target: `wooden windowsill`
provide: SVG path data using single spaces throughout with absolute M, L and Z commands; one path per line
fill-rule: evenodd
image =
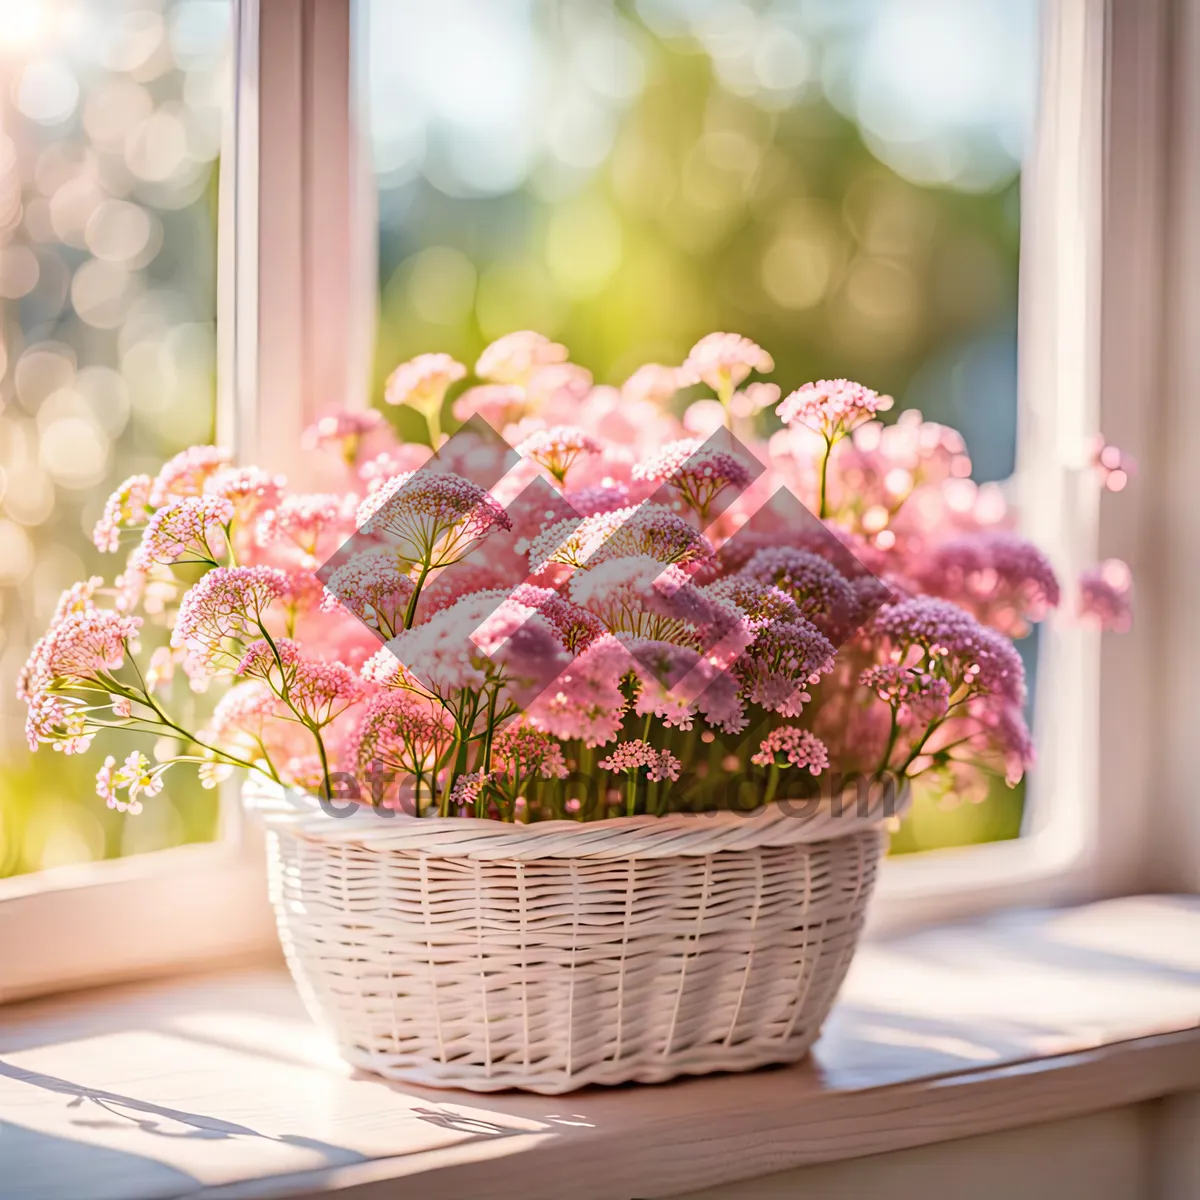
M 5 1200 L 276 1197 L 341 1193 L 359 1200 L 389 1196 L 554 1198 L 668 1196 L 804 1165 L 872 1154 L 1104 1110 L 1200 1086 L 1200 899 L 1145 896 L 1056 912 L 1020 913 L 865 945 L 812 1061 L 795 1067 L 641 1088 L 595 1089 L 553 1098 L 514 1094 L 480 1096 L 391 1085 L 345 1068 L 304 1013 L 284 971 L 269 967 L 84 993 L 0 1009 L 0 1156 Z

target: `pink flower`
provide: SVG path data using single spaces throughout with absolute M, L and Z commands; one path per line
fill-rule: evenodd
M 366 498 L 359 508 L 356 521 L 362 535 L 385 536 L 393 542 L 400 557 L 407 561 L 433 568 L 445 567 L 466 557 L 476 545 L 494 531 L 511 529 L 511 519 L 487 491 L 460 475 L 426 470 L 391 480 Z
M 566 426 L 557 426 L 547 429 L 537 430 L 514 447 L 520 456 L 531 458 L 548 471 L 558 483 L 562 484 L 571 467 L 581 454 L 598 454 L 602 448 L 596 439 L 578 427 Z
M 632 655 L 631 668 L 640 685 L 633 708 L 638 716 L 654 715 L 668 727 L 691 730 L 696 712 L 703 715 L 709 725 L 731 734 L 740 732 L 746 726 L 745 707 L 739 692 L 737 678 L 720 663 L 693 648 L 669 642 L 644 639 L 624 639 Z
M 774 728 L 761 743 L 758 751 L 752 757 L 751 761 L 762 766 L 788 766 L 808 770 L 814 777 L 829 767 L 828 750 L 824 743 L 811 732 L 790 725 Z
M 694 437 L 700 439 L 708 438 L 716 431 L 726 427 L 728 417 L 726 409 L 720 400 L 709 398 L 695 401 L 688 406 L 683 415 L 683 425 L 687 432 Z
M 352 531 L 352 522 L 358 502 L 357 495 L 317 494 L 287 495 L 277 506 L 264 514 L 257 524 L 256 539 L 260 548 L 281 545 L 293 547 L 300 552 L 302 562 L 311 563 L 332 552 Z
M 922 747 L 922 753 L 910 768 L 910 774 L 932 769 L 936 778 L 940 768 L 953 792 L 954 798 L 986 799 L 988 789 L 981 785 L 980 767 L 993 772 L 1002 771 L 1010 787 L 1018 782 L 1036 758 L 1030 734 L 1020 707 L 992 696 L 972 697 L 935 731 Z
M 259 636 L 268 607 L 283 595 L 288 585 L 287 575 L 275 568 L 256 566 L 214 569 L 205 575 L 183 596 L 170 645 L 185 651 L 184 668 L 195 687 L 203 686 L 218 669 L 232 669 L 238 659 L 235 650 L 227 644 L 232 639 Z
M 490 779 L 490 775 L 482 771 L 459 774 L 452 785 L 449 800 L 450 805 L 462 810 L 475 809 Z
M 390 480 L 398 476 L 411 474 L 427 463 L 432 453 L 430 447 L 411 443 L 394 450 L 385 450 L 358 466 L 357 475 L 368 493 L 372 493 Z
M 127 478 L 107 500 L 102 516 L 96 524 L 92 536 L 93 542 L 99 551 L 114 553 L 118 550 L 120 530 L 139 527 L 148 522 L 152 511 L 148 501 L 155 483 L 149 475 L 139 474 Z
M 931 597 L 919 596 L 882 608 L 873 619 L 874 632 L 887 638 L 892 643 L 894 660 L 907 665 L 925 664 L 926 670 L 947 681 L 953 694 L 963 687 L 969 692 L 994 695 L 1016 706 L 1023 705 L 1025 697 L 1024 669 L 1019 655 L 1009 639 L 982 625 L 966 611 L 947 601 Z
M 850 584 L 830 562 L 813 552 L 788 546 L 778 546 L 758 549 L 739 573 L 750 579 L 779 588 L 794 600 L 802 615 L 824 630 L 845 628 L 855 603 L 855 596 Z
M 347 758 L 369 781 L 373 767 L 382 767 L 408 776 L 433 775 L 454 744 L 454 732 L 441 709 L 410 692 L 391 690 L 371 696 L 347 746 Z
M 530 567 L 535 572 L 552 562 L 578 567 L 596 565 L 611 558 L 644 555 L 665 564 L 687 564 L 707 561 L 712 555 L 712 548 L 707 539 L 679 516 L 662 505 L 642 504 L 587 517 L 580 521 L 570 519 L 554 523 L 543 530 L 529 546 Z
M 934 490 L 951 479 L 959 485 L 968 484 L 972 466 L 963 438 L 956 430 L 933 422 L 923 421 L 919 412 L 906 409 L 891 426 L 872 421 L 857 426 L 851 438 L 840 441 L 830 459 L 830 491 L 836 510 L 852 517 L 856 531 L 874 534 L 883 529 L 902 504 L 906 506 L 915 489 Z M 811 434 L 804 426 L 797 425 L 789 432 L 794 436 Z
M 829 445 L 852 431 L 859 425 L 892 407 L 893 399 L 844 378 L 806 384 L 786 397 L 775 410 L 786 425 L 800 424 L 820 434 Z
M 521 584 L 509 594 L 509 600 L 537 611 L 547 622 L 554 631 L 563 648 L 573 653 L 577 653 L 607 632 L 602 622 L 580 605 L 571 602 L 552 589 L 538 587 L 530 584 Z
M 582 740 L 586 746 L 593 747 L 612 741 L 621 727 L 628 702 L 620 687 L 621 680 L 630 670 L 632 661 L 628 650 L 612 636 L 605 636 L 592 643 L 561 673 L 554 686 L 545 690 L 526 708 L 530 722 L 565 741 Z
M 734 575 L 722 578 L 701 588 L 704 594 L 717 601 L 732 604 L 742 612 L 756 626 L 775 621 L 794 621 L 803 616 L 794 599 L 786 592 L 776 586 L 745 575 Z
M 568 772 L 561 745 L 546 733 L 523 720 L 515 720 L 503 726 L 496 733 L 493 744 L 493 774 L 518 783 L 535 776 L 545 779 L 565 779 Z
M 177 659 L 181 661 L 182 657 L 178 651 L 174 651 L 168 646 L 159 646 L 151 654 L 148 666 L 144 673 L 147 690 L 152 693 L 169 684 L 173 677 Z
M 654 639 L 681 640 L 689 629 L 713 623 L 718 617 L 716 606 L 690 581 L 690 577 L 678 566 L 667 565 L 644 554 L 610 559 L 573 574 L 568 585 L 572 601 L 596 616 L 609 631 Z
M 464 693 L 477 693 L 498 683 L 510 697 L 524 687 L 550 681 L 569 660 L 551 626 L 536 610 L 515 601 L 503 600 L 498 607 L 494 593 L 484 593 L 464 597 L 455 604 L 393 639 L 384 649 L 431 694 L 446 702 L 457 704 Z
M 682 766 L 681 762 L 667 750 L 656 750 L 640 738 L 617 743 L 606 758 L 597 763 L 601 769 L 632 774 L 645 769 L 647 779 L 651 781 L 669 780 L 674 781 L 678 779 Z
M 577 364 L 563 362 L 541 366 L 533 371 L 525 385 L 527 398 L 532 407 L 550 424 L 576 420 L 580 408 L 592 388 L 592 374 Z
M 141 619 L 104 610 L 92 609 L 69 614 L 51 628 L 34 646 L 18 681 L 18 696 L 27 702 L 52 685 L 103 684 L 102 676 L 118 669 L 123 665 L 128 643 L 135 641 L 142 624 Z
M 1059 584 L 1050 563 L 1033 545 L 1009 531 L 998 530 L 954 537 L 932 548 L 911 570 L 912 579 L 923 592 L 954 601 L 984 623 L 1016 638 L 1029 632 L 1030 623 L 1042 620 L 1060 600 Z
M 702 381 L 725 398 L 753 371 L 768 372 L 774 370 L 774 362 L 770 354 L 746 337 L 730 333 L 712 333 L 703 338 L 693 346 L 679 372 L 679 386 L 687 386 Z
M 735 669 L 751 702 L 787 717 L 797 717 L 811 697 L 807 688 L 833 669 L 834 647 L 815 625 L 802 618 L 800 620 L 772 622 L 758 630 L 751 646 L 735 665 Z
M 385 401 L 391 405 L 407 404 L 423 412 L 439 409 L 449 386 L 466 376 L 466 368 L 448 355 L 440 353 L 420 355 L 396 368 L 388 378 L 385 388 Z
M 747 466 L 734 455 L 694 439 L 683 439 L 668 444 L 657 454 L 633 468 L 633 479 L 668 484 L 676 490 L 687 504 L 705 518 L 715 498 L 727 488 L 743 491 L 752 481 L 752 475 Z
M 451 567 L 431 575 L 421 593 L 416 615 L 416 623 L 422 623 L 438 612 L 450 607 L 465 596 L 475 593 L 497 589 L 505 583 L 505 574 L 487 562 L 479 561 L 479 556 L 469 556 L 466 560 L 458 562 Z
M 201 736 L 206 741 L 213 741 L 237 753 L 260 751 L 267 740 L 267 722 L 283 722 L 286 712 L 280 700 L 263 680 L 255 679 L 234 684 L 221 696 Z
M 479 378 L 506 384 L 525 384 L 536 369 L 565 362 L 567 358 L 567 349 L 536 332 L 521 331 L 508 334 L 496 340 L 483 351 L 475 365 L 475 373 Z
M 781 389 L 777 384 L 766 382 L 755 382 L 749 384 L 742 390 L 735 393 L 731 400 L 730 409 L 734 416 L 745 419 L 754 416 L 770 407 L 777 405 L 780 399 Z
M 141 542 L 131 556 L 130 567 L 147 571 L 154 563 L 169 564 L 182 561 L 215 563 L 226 553 L 226 530 L 234 515 L 234 507 L 230 500 L 217 496 L 188 496 L 165 504 L 155 512 L 145 530 Z
M 474 415 L 478 415 L 494 428 L 501 429 L 517 419 L 527 405 L 527 397 L 523 388 L 512 384 L 492 384 L 472 387 L 461 393 L 453 402 L 452 413 L 457 420 L 464 422 Z
M 629 506 L 629 490 L 623 483 L 622 484 L 598 485 L 566 491 L 563 497 L 577 513 L 583 517 L 607 513 Z
M 384 545 L 354 555 L 329 575 L 321 602 L 323 611 L 336 611 L 343 606 L 386 637 L 392 637 L 403 628 L 406 611 L 414 589 L 413 581 L 408 577 L 406 564 L 402 564 L 393 548 Z
M 357 411 L 346 410 L 320 418 L 303 431 L 300 445 L 307 450 L 320 449 L 335 452 L 350 465 L 356 461 L 362 439 L 381 425 L 384 416 L 376 409 L 365 409 Z
M 61 594 L 50 622 L 51 628 L 70 615 L 92 611 L 96 608 L 92 598 L 103 583 L 101 576 L 92 576 L 88 580 L 75 583 Z
M 282 475 L 272 475 L 256 467 L 225 468 L 210 476 L 204 483 L 204 493 L 225 498 L 233 504 L 236 519 L 246 522 L 263 509 L 271 508 L 278 503 L 286 481 Z
M 114 757 L 108 756 L 96 776 L 96 791 L 109 807 L 135 816 L 143 810 L 138 796 L 154 796 L 162 790 L 164 775 L 171 763 L 152 766 L 142 753 L 135 751 L 128 755 L 121 766 L 117 768 Z M 127 799 L 123 800 L 118 796 L 121 790 L 128 791 Z
M 1078 614 L 1085 625 L 1105 631 L 1126 632 L 1132 626 L 1132 574 L 1126 562 L 1113 558 L 1087 570 L 1080 575 Z
M 221 698 L 201 736 L 203 740 L 221 747 L 224 751 L 265 767 L 268 775 L 273 770 L 286 782 L 301 786 L 317 786 L 323 779 L 318 763 L 315 773 L 305 761 L 313 752 L 314 744 L 311 732 L 296 720 L 283 703 L 263 680 L 254 679 L 232 685 Z
M 950 698 L 950 687 L 947 681 L 917 667 L 906 667 L 894 661 L 870 667 L 862 672 L 859 678 L 860 685 L 869 689 L 890 706 L 904 712 L 903 720 L 909 716 L 921 725 L 926 725 L 932 720 L 946 713 Z
M 320 727 L 327 725 L 364 696 L 363 683 L 350 668 L 339 662 L 323 662 L 303 657 L 299 644 L 290 639 L 280 638 L 271 643 L 264 639 L 255 640 L 246 649 L 236 669 L 238 675 L 263 680 L 302 721 Z
M 647 403 L 657 406 L 663 405 L 674 397 L 681 385 L 679 379 L 680 373 L 678 369 L 655 363 L 647 363 L 637 369 L 625 382 L 621 388 L 621 395 L 624 400 L 637 403 Z
M 158 508 L 173 499 L 200 495 L 208 478 L 229 464 L 232 459 L 229 451 L 218 447 L 201 445 L 192 447 L 177 454 L 164 465 L 152 483 L 147 503 L 153 508 Z
M 25 726 L 26 740 L 30 751 L 36 751 L 40 744 L 49 744 L 55 750 L 68 755 L 87 752 L 98 729 L 89 727 L 86 708 L 82 700 L 75 697 L 40 690 L 28 698 L 28 711 Z

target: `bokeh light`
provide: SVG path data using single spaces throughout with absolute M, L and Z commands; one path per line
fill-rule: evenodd
M 228 95 L 231 0 L 0 0 L 0 57 L 5 85 L 0 101 L 0 468 L 0 875 L 142 851 L 214 836 L 215 798 L 182 777 L 148 823 L 123 821 L 93 794 L 94 763 L 46 753 L 32 759 L 23 742 L 23 714 L 13 694 L 14 677 L 62 590 L 76 579 L 114 569 L 91 549 L 87 535 L 108 492 L 125 476 L 149 468 L 188 443 L 211 439 L 214 419 L 215 171 Z M 126 752 L 118 738 L 110 751 Z

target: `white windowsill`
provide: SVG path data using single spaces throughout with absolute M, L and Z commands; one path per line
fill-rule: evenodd
M 1200 898 L 1145 897 L 1068 910 L 1018 913 L 865 945 L 812 1062 L 789 1068 L 642 1088 L 594 1089 L 558 1098 L 511 1094 L 483 1096 L 395 1086 L 348 1071 L 304 1014 L 285 972 L 268 967 L 90 992 L 0 1009 L 0 1152 L 7 1200 L 274 1197 L 343 1193 L 359 1200 L 387 1195 L 520 1197 L 665 1196 L 800 1166 L 916 1146 L 1108 1109 L 1200 1086 Z

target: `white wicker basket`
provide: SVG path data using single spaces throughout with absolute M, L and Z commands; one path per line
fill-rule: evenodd
M 881 822 L 896 809 L 879 797 L 867 811 L 793 816 L 774 805 L 749 816 L 732 813 L 621 818 L 594 823 L 559 821 L 520 827 L 479 819 L 383 818 L 369 810 L 336 821 L 306 802 L 258 789 L 247 802 L 267 817 L 272 895 L 288 964 L 313 1015 L 331 1030 L 348 1062 L 392 1079 L 485 1091 L 515 1088 L 556 1095 L 590 1084 L 663 1081 L 679 1075 L 740 1070 L 801 1059 L 820 1031 L 855 950 L 882 850 Z

